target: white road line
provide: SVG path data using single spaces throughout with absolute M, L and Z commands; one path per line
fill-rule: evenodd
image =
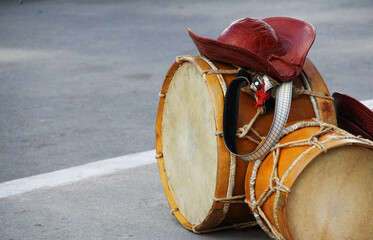
M 49 188 L 68 184 L 92 177 L 109 175 L 119 171 L 156 162 L 155 157 L 155 150 L 150 150 L 148 151 L 142 152 L 104 160 L 78 166 L 48 173 L 33 176 L 0 183 L 0 199 L 44 188 Z
M 119 171 L 156 162 L 155 157 L 155 149 L 148 151 L 126 155 L 114 158 L 108 159 L 74 167 L 52 172 L 33 176 L 0 183 L 0 199 L 28 192 L 39 189 L 44 189 L 68 184 L 92 177 L 109 175 Z M 373 99 L 362 101 L 369 109 L 373 109 Z

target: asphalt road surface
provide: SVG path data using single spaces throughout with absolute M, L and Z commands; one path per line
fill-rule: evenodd
M 158 95 L 166 72 L 178 55 L 194 55 L 198 53 L 186 30 L 189 26 L 195 33 L 206 37 L 217 38 L 221 31 L 237 18 L 252 17 L 288 16 L 301 19 L 313 24 L 317 33 L 316 40 L 310 51 L 309 56 L 323 76 L 331 92 L 344 92 L 360 100 L 373 98 L 373 5 L 372 1 L 236 1 L 100 1 L 96 0 L 84 1 L 35 1 L 27 0 L 21 5 L 13 1 L 0 1 L 0 182 L 52 171 L 85 163 L 155 148 L 154 139 L 155 120 L 158 102 Z

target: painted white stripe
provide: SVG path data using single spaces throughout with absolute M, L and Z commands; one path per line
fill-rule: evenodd
M 48 173 L 19 179 L 6 182 L 0 183 L 0 199 L 15 195 L 33 191 L 33 190 L 49 188 L 73 183 L 87 178 L 100 176 L 109 175 L 119 171 L 156 162 L 155 158 L 156 150 L 150 150 L 148 151 L 142 152 L 104 160 L 78 166 Z
M 362 103 L 368 107 L 368 108 L 373 110 L 373 99 L 371 99 L 367 100 L 361 101 Z

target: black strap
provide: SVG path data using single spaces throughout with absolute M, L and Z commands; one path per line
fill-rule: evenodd
M 242 87 L 244 83 L 251 84 L 251 76 L 245 70 L 240 70 L 237 75 L 236 79 L 231 82 L 228 87 L 226 93 L 224 102 L 223 119 L 223 133 L 224 139 L 226 146 L 230 152 L 237 154 L 236 143 L 236 137 L 238 117 L 239 107 L 239 98 Z
M 238 121 L 239 105 L 239 98 L 242 86 L 246 83 L 250 86 L 253 80 L 250 74 L 244 70 L 240 70 L 237 75 L 236 79 L 231 82 L 228 87 L 226 93 L 224 102 L 223 119 L 223 133 L 225 144 L 229 151 L 237 155 L 236 142 L 237 125 Z M 272 97 L 265 101 L 263 107 L 264 112 L 274 107 L 275 105 L 275 101 Z M 249 111 L 251 110 L 247 109 Z

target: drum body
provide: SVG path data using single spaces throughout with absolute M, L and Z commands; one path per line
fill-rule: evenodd
M 185 56 L 178 58 L 168 71 L 161 90 L 156 125 L 156 148 L 159 170 L 164 190 L 172 212 L 184 227 L 197 233 L 215 230 L 232 226 L 239 227 L 253 225 L 255 220 L 245 202 L 245 176 L 248 163 L 236 157 L 226 149 L 222 135 L 222 120 L 224 104 L 224 95 L 228 84 L 236 78 L 237 68 L 231 65 L 211 61 L 203 57 L 195 56 Z M 288 120 L 293 121 L 312 118 L 318 118 L 330 123 L 336 124 L 334 108 L 331 100 L 314 98 L 306 95 L 301 95 L 293 100 Z M 295 79 L 293 84 L 299 88 L 303 87 L 329 95 L 327 88 L 317 70 L 308 59 L 305 65 L 304 78 Z M 239 127 L 246 124 L 255 116 L 255 99 L 250 95 L 243 92 L 240 95 L 240 110 L 238 122 Z M 270 128 L 273 117 L 273 109 L 260 116 L 252 127 L 264 137 Z M 247 140 L 239 139 L 237 143 L 237 151 L 251 152 L 257 147 L 256 143 Z M 249 134 L 255 138 L 254 133 Z
M 373 143 L 365 139 L 360 139 L 334 126 L 321 123 L 321 127 L 313 121 L 314 125 L 296 130 L 283 137 L 279 142 L 273 153 L 268 155 L 264 160 L 249 165 L 246 178 L 246 185 L 247 201 L 252 208 L 259 224 L 269 235 L 278 239 L 298 240 L 309 239 L 373 239 L 373 152 Z M 296 129 L 294 126 L 300 126 L 304 123 L 297 123 L 291 128 Z

